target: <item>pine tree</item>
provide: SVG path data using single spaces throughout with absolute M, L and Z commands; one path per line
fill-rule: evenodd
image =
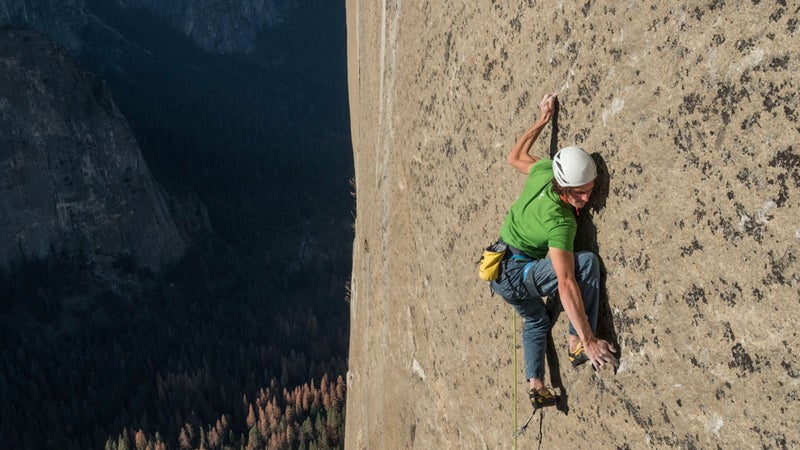
M 310 409 L 313 397 L 312 389 L 313 387 L 313 380 L 310 388 L 307 382 L 303 385 L 301 405 L 302 409 L 304 413 L 308 413 Z
M 327 409 L 326 435 L 330 446 L 334 447 L 338 445 L 340 440 L 340 429 L 343 422 L 338 408 L 336 406 Z
M 269 436 L 269 432 L 274 428 L 270 426 L 270 420 L 268 417 L 268 412 L 271 408 L 271 404 L 269 402 L 267 405 L 267 410 L 260 408 L 258 410 L 259 417 L 258 422 L 258 430 L 263 437 L 266 438 Z
M 136 433 L 135 435 L 134 442 L 137 450 L 145 450 L 147 446 L 147 439 L 143 430 L 139 429 Z
M 221 442 L 221 438 L 218 433 L 216 428 L 212 427 L 208 433 L 208 444 L 209 448 L 214 449 L 219 449 Z
M 259 450 L 263 448 L 264 444 L 264 439 L 258 430 L 257 426 L 250 427 L 247 443 L 246 450 Z
M 255 424 L 256 422 L 256 418 L 252 403 L 249 406 L 249 411 L 248 415 L 246 419 L 246 423 L 248 428 L 252 428 Z
M 279 431 L 279 434 L 282 434 L 282 439 L 286 447 L 291 449 L 296 447 L 294 445 L 294 440 L 296 439 L 296 435 L 292 426 L 288 425 L 284 429 Z
M 132 450 L 132 444 L 128 430 L 125 428 L 119 438 L 117 442 L 117 450 Z
M 300 428 L 300 438 L 301 442 L 309 442 L 315 439 L 313 426 L 310 417 L 306 417 L 302 424 Z
M 346 387 L 344 379 L 340 374 L 337 379 L 335 390 L 335 397 L 337 404 L 343 404 L 345 399 L 346 391 Z
M 200 435 L 199 450 L 209 450 L 208 444 L 206 436 L 205 431 L 204 429 L 200 428 Z
M 191 436 L 185 427 L 181 429 L 178 440 L 179 444 L 179 448 L 182 450 L 192 450 Z

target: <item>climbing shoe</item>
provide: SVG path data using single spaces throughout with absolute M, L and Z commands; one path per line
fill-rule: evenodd
M 541 393 L 535 390 L 529 390 L 529 395 L 531 403 L 534 409 L 537 409 L 545 407 L 552 406 L 556 405 L 558 399 L 548 390 L 546 388 L 544 393 Z
M 568 352 L 569 359 L 573 367 L 576 367 L 588 361 L 589 359 L 587 355 L 581 342 L 579 342 L 574 352 Z

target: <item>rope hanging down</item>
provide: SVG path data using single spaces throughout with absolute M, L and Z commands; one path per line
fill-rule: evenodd
M 513 340 L 512 344 L 513 362 L 513 407 L 514 429 L 517 430 L 518 421 L 517 420 L 517 405 L 518 400 L 517 396 L 518 392 L 517 381 L 517 358 L 516 343 L 517 339 L 516 332 L 516 315 L 512 308 L 510 309 L 512 317 Z M 514 450 L 517 450 L 517 442 L 518 432 L 515 430 L 514 437 Z

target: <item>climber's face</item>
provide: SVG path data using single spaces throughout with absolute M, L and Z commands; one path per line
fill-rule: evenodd
M 588 202 L 594 188 L 595 182 L 594 180 L 586 184 L 572 188 L 567 191 L 565 200 L 571 205 L 578 209 L 583 208 Z

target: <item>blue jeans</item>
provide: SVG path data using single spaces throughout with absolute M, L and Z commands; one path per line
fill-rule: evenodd
M 550 259 L 534 260 L 510 256 L 510 254 L 501 262 L 501 272 L 499 278 L 492 282 L 492 289 L 504 298 L 525 321 L 522 334 L 526 374 L 527 378 L 544 379 L 544 369 L 547 335 L 551 327 L 551 320 L 542 296 L 550 297 L 557 293 L 558 281 Z M 576 252 L 575 257 L 576 278 L 581 292 L 588 321 L 593 332 L 596 328 L 599 302 L 599 289 L 600 275 L 598 256 L 590 252 Z M 577 335 L 571 322 L 568 329 L 571 335 Z

